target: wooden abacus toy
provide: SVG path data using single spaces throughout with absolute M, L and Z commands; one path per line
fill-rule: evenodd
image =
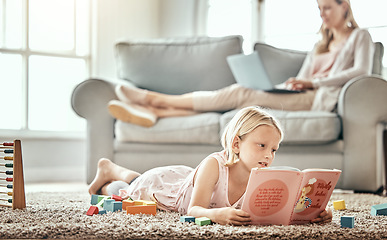
M 25 196 L 24 181 L 21 145 L 21 140 L 16 140 L 13 142 L 8 142 L 0 143 L 0 206 L 4 206 L 11 207 L 14 209 L 24 209 L 26 206 Z

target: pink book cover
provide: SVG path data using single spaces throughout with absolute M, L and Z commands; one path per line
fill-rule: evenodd
M 317 217 L 326 206 L 340 175 L 341 170 L 315 169 L 308 169 L 301 171 L 295 168 L 287 167 L 273 167 L 269 168 L 252 169 L 242 205 L 242 209 L 250 214 L 252 219 L 252 224 L 261 225 L 278 225 L 301 224 L 306 223 Z

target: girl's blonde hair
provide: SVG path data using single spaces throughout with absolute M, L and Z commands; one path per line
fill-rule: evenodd
M 266 125 L 275 127 L 278 131 L 281 137 L 281 142 L 283 138 L 283 133 L 281 128 L 279 122 L 270 115 L 258 107 L 246 107 L 237 112 L 237 113 L 231 120 L 227 125 L 224 131 L 222 136 L 221 143 L 226 152 L 227 157 L 226 166 L 230 166 L 238 161 L 238 155 L 233 151 L 232 147 L 235 137 L 240 137 L 240 138 L 256 129 L 258 126 Z
M 333 39 L 333 32 L 329 29 L 325 27 L 324 28 L 324 24 L 322 24 L 319 32 L 322 36 L 322 38 L 317 44 L 316 50 L 316 54 L 319 54 L 324 53 L 329 51 L 329 47 L 330 43 Z M 337 4 L 341 5 L 345 2 L 347 3 L 348 7 L 347 11 L 344 16 L 346 24 L 348 28 L 354 29 L 359 27 L 357 23 L 354 18 L 350 2 L 350 0 L 335 0 Z

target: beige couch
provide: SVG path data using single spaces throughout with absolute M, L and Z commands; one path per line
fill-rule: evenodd
M 206 156 L 212 152 L 221 150 L 220 137 L 225 125 L 237 110 L 223 113 L 213 112 L 184 117 L 174 117 L 161 119 L 152 128 L 145 128 L 115 120 L 109 115 L 106 107 L 109 100 L 116 98 L 114 88 L 117 83 L 132 84 L 144 88 L 165 93 L 178 94 L 198 90 L 214 90 L 231 84 L 235 82 L 226 60 L 227 56 L 240 53 L 242 40 L 238 35 L 219 38 L 201 38 L 142 40 L 133 40 L 116 43 L 116 56 L 118 67 L 118 79 L 111 81 L 99 79 L 89 79 L 79 84 L 74 90 L 72 98 L 72 105 L 75 112 L 87 120 L 87 181 L 90 182 L 95 176 L 98 158 L 106 157 L 123 166 L 142 172 L 153 167 L 175 164 L 182 164 L 194 167 Z M 338 104 L 337 112 L 293 111 L 270 111 L 279 119 L 285 130 L 285 139 L 278 152 L 274 165 L 285 165 L 301 168 L 337 168 L 343 171 L 337 187 L 365 191 L 376 191 L 383 185 L 383 161 L 377 146 L 378 140 L 377 127 L 380 122 L 387 121 L 387 82 L 380 77 L 383 46 L 377 42 L 375 54 L 373 76 L 362 76 L 352 80 L 343 87 Z M 253 49 L 259 52 L 269 76 L 279 82 L 296 75 L 307 53 L 276 48 L 258 42 Z

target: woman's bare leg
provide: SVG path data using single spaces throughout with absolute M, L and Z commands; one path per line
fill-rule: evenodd
M 154 113 L 157 117 L 158 118 L 172 117 L 183 116 L 188 116 L 197 114 L 200 113 L 192 110 L 176 108 L 171 107 L 167 108 L 163 108 L 150 106 L 147 106 L 147 110 L 148 109 Z
M 130 102 L 142 105 L 149 105 L 154 107 L 163 108 L 175 108 L 180 109 L 193 110 L 193 105 L 192 94 L 190 93 L 179 95 L 171 95 L 150 91 L 124 85 L 116 86 L 116 93 L 119 99 L 124 102 Z
M 140 176 L 140 173 L 132 170 L 127 169 L 116 164 L 105 158 L 99 159 L 97 173 L 92 183 L 89 186 L 89 194 L 97 194 L 100 192 L 106 192 L 106 188 L 109 183 L 120 180 L 129 183 L 136 177 Z

